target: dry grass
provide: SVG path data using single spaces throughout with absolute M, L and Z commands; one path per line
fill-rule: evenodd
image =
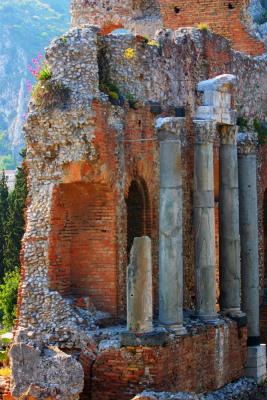
M 32 94 L 32 98 L 35 104 L 38 109 L 44 109 L 61 105 L 67 100 L 68 94 L 68 90 L 63 86 L 61 82 L 46 81 L 44 82 L 39 81 L 34 87 Z

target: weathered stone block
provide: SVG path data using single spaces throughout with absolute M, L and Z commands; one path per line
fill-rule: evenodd
M 62 400 L 73 400 L 82 392 L 84 383 L 84 376 L 83 369 L 80 363 L 75 360 L 75 358 L 61 351 L 57 348 L 49 348 L 39 349 L 26 344 L 21 343 L 19 344 L 14 344 L 11 349 L 9 355 L 10 355 L 12 371 L 11 392 L 14 397 L 19 397 L 26 393 L 35 398 L 46 398 L 50 396 Z

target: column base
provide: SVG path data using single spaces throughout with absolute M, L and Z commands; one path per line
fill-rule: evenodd
M 166 324 L 159 322 L 159 324 L 162 328 L 163 327 L 168 330 L 172 331 L 177 335 L 183 335 L 187 334 L 187 330 L 183 325 L 179 324 Z
M 146 346 L 151 347 L 158 346 L 162 346 L 167 342 L 168 334 L 166 330 L 158 328 L 155 328 L 153 331 L 141 333 L 137 333 L 129 331 L 123 332 L 120 335 L 121 345 L 125 347 L 131 346 L 130 347 Z
M 204 315 L 196 313 L 194 317 L 195 318 L 197 318 L 201 320 L 209 322 L 210 321 L 216 321 L 218 320 L 218 316 L 217 314 L 211 315 Z
M 240 309 L 236 308 L 232 308 L 228 309 L 222 310 L 221 314 L 228 317 L 236 322 L 237 322 L 238 326 L 241 327 L 248 325 L 247 324 L 247 318 L 246 314 L 241 311 Z
M 266 344 L 262 344 L 258 346 L 249 346 L 248 349 L 248 354 L 245 371 L 245 375 L 256 380 L 258 384 L 262 383 L 266 378 Z

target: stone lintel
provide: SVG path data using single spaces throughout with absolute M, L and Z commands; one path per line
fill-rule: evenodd
M 214 78 L 206 80 L 199 82 L 197 86 L 197 90 L 201 92 L 210 91 L 228 92 L 232 89 L 236 82 L 236 76 L 231 74 L 221 74 L 223 75 L 219 75 Z
M 177 140 L 181 141 L 184 140 L 185 136 L 184 132 L 185 130 L 185 118 L 179 117 L 166 117 L 164 118 L 158 118 L 155 125 L 156 129 L 158 132 L 158 136 L 160 141 L 171 140 L 177 141 Z
M 198 144 L 213 143 L 216 135 L 216 124 L 213 120 L 209 119 L 206 120 L 202 119 L 195 119 L 193 121 L 195 129 L 195 143 Z
M 238 135 L 237 139 L 238 147 L 238 154 L 242 155 L 251 154 L 256 154 L 257 149 L 258 141 L 257 133 L 253 132 L 240 132 Z

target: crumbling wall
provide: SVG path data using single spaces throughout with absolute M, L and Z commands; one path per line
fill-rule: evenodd
M 210 327 L 203 329 L 195 326 L 193 335 L 189 334 L 181 337 L 174 338 L 170 341 L 167 340 L 164 346 L 148 346 L 116 348 L 107 349 L 98 355 L 92 367 L 92 400 L 110 400 L 116 398 L 123 400 L 129 400 L 142 390 L 195 392 L 199 393 L 217 388 L 242 376 L 246 353 L 246 328 L 241 328 L 238 334 L 236 324 L 228 322 L 224 326 Z
M 192 226 L 193 164 L 193 138 L 192 118 L 200 101 L 195 91 L 197 82 L 224 72 L 236 72 L 239 82 L 236 96 L 247 118 L 265 118 L 262 109 L 265 104 L 266 64 L 264 60 L 245 58 L 246 71 L 242 66 L 243 58 L 231 50 L 228 41 L 210 33 L 192 29 L 177 31 L 160 31 L 157 42 L 148 43 L 140 37 L 126 36 L 100 36 L 98 27 L 74 29 L 52 42 L 46 53 L 52 74 L 51 84 L 64 90 L 68 95 L 60 102 L 48 104 L 42 109 L 31 103 L 25 129 L 29 186 L 26 233 L 23 240 L 22 261 L 22 280 L 19 297 L 18 320 L 15 346 L 27 345 L 40 348 L 41 358 L 47 346 L 57 346 L 82 362 L 87 379 L 98 353 L 96 340 L 92 336 L 98 323 L 104 320 L 125 320 L 126 266 L 128 261 L 127 236 L 127 201 L 132 182 L 142 183 L 146 193 L 147 212 L 139 215 L 146 215 L 152 242 L 154 312 L 157 316 L 158 282 L 159 143 L 155 131 L 155 119 L 159 116 L 186 115 L 186 134 L 182 142 L 182 167 L 184 198 L 184 308 L 193 308 L 195 300 L 194 273 L 194 246 Z M 205 375 L 228 339 L 234 343 L 239 353 L 244 355 L 245 332 L 241 341 L 237 341 L 238 333 L 234 324 L 224 342 L 215 341 L 215 328 L 210 332 L 205 325 L 194 347 L 190 346 L 193 337 L 187 337 L 184 369 L 180 371 L 176 363 L 179 358 L 172 359 L 171 345 L 164 353 L 164 347 L 154 350 L 151 369 L 157 376 L 152 384 L 162 386 L 160 362 L 166 363 L 169 358 L 173 360 L 173 374 L 181 372 L 186 384 L 186 375 L 196 350 L 202 349 L 206 340 L 212 354 L 208 360 Z M 111 105 L 112 99 L 99 90 L 99 83 L 113 82 L 118 86 L 121 104 Z M 214 387 L 242 374 L 242 360 L 238 357 L 238 368 L 225 373 L 231 362 L 222 363 L 225 378 L 216 378 Z M 260 85 L 250 76 L 254 66 L 261 81 Z M 215 143 L 215 171 L 218 161 L 218 137 Z M 117 380 L 125 366 L 124 361 L 115 375 Z M 16 387 L 17 375 L 13 373 L 13 386 Z M 103 390 L 98 376 L 97 390 Z M 203 380 L 203 387 L 209 387 L 210 383 Z M 127 49 L 132 49 L 131 56 L 127 58 Z M 43 380 L 44 391 L 49 382 Z M 246 91 L 243 82 L 249 83 Z M 129 93 L 133 104 L 128 103 Z M 218 170 L 216 185 L 218 195 Z M 145 349 L 141 347 L 140 352 L 146 354 Z M 119 360 L 124 351 L 119 350 Z M 103 312 L 96 311 L 94 305 Z M 96 363 L 94 371 L 98 374 Z M 157 358 L 158 351 L 162 358 Z
M 184 27 L 198 26 L 202 24 L 203 30 L 209 29 L 213 32 L 229 39 L 233 48 L 240 51 L 253 55 L 260 55 L 264 53 L 264 44 L 256 36 L 253 30 L 252 20 L 249 10 L 250 0 L 235 0 L 229 1 L 219 0 L 204 0 L 200 2 L 197 0 L 186 2 L 179 0 L 175 2 L 169 0 L 125 1 L 104 0 L 96 2 L 91 0 L 72 0 L 71 10 L 72 16 L 72 26 L 80 26 L 83 24 L 95 24 L 101 27 L 104 32 L 110 32 L 117 27 L 124 27 L 136 34 L 149 35 L 152 39 L 159 28 L 170 28 L 174 30 Z

